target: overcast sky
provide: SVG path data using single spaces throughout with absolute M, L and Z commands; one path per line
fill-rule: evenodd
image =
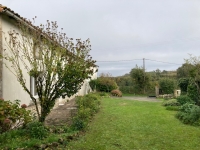
M 57 21 L 60 28 L 63 28 L 68 37 L 75 38 L 80 38 L 83 40 L 90 38 L 92 49 L 90 53 L 97 62 L 99 66 L 99 74 L 102 72 L 111 74 L 114 76 L 122 75 L 131 72 L 129 71 L 137 65 L 143 67 L 143 58 L 145 58 L 145 67 L 146 71 L 152 71 L 157 69 L 164 70 L 176 70 L 184 62 L 184 58 L 189 58 L 189 54 L 196 56 L 200 56 L 200 0 L 1 0 L 0 3 L 10 8 L 23 17 L 30 19 L 37 15 L 37 23 L 46 23 L 46 20 Z M 122 60 L 130 60 L 128 61 L 120 61 Z

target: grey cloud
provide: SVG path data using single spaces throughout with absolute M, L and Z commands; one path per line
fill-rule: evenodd
M 142 66 L 142 61 L 133 61 L 104 63 L 98 61 L 130 60 L 143 58 L 167 62 L 179 64 L 184 63 L 184 59 L 189 57 L 188 53 L 198 56 L 200 55 L 199 49 L 200 45 L 200 0 L 194 0 L 190 1 L 186 0 L 133 0 L 83 0 L 59 0 L 55 1 L 51 0 L 37 0 L 31 1 L 17 0 L 1 0 L 1 3 L 9 7 L 22 16 L 30 19 L 35 16 L 38 16 L 36 24 L 44 23 L 48 20 L 57 21 L 60 28 L 64 28 L 64 31 L 69 37 L 85 39 L 90 38 L 92 46 L 91 56 L 97 60 L 100 72 L 109 72 L 114 75 L 122 75 L 129 72 L 135 65 Z M 146 70 L 150 71 L 158 69 L 162 70 L 176 70 L 179 66 L 160 62 L 146 61 Z

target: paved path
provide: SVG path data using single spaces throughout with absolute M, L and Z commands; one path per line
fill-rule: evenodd
M 142 101 L 156 102 L 162 102 L 160 100 L 154 97 L 147 97 L 133 96 L 124 96 L 119 99 L 135 100 Z
M 75 102 L 75 98 L 73 99 L 68 102 L 67 102 L 63 105 L 58 105 L 58 107 L 57 107 L 51 111 L 49 115 L 47 117 L 45 121 L 45 124 L 48 125 L 59 125 L 66 124 L 70 125 L 72 122 L 72 117 L 76 114 L 77 108 L 77 106 Z
M 45 123 L 47 125 L 57 125 L 66 124 L 71 124 L 72 120 L 72 118 L 76 113 L 76 109 L 77 107 L 75 103 L 75 99 L 73 99 L 68 102 L 67 102 L 63 105 L 59 106 L 52 110 L 50 114 L 47 117 Z M 128 96 L 124 96 L 122 97 L 112 97 L 115 98 L 121 99 L 134 100 L 142 101 L 155 102 L 160 102 L 162 101 L 153 97 L 148 97 Z

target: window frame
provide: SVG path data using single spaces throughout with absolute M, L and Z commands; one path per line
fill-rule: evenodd
M 35 78 L 32 76 L 30 76 L 30 91 L 34 98 L 38 98 L 38 94 L 36 88 Z

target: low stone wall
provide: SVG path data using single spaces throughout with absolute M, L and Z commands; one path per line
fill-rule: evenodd
M 157 96 L 157 98 L 174 98 L 174 95 L 172 94 L 165 94 Z

